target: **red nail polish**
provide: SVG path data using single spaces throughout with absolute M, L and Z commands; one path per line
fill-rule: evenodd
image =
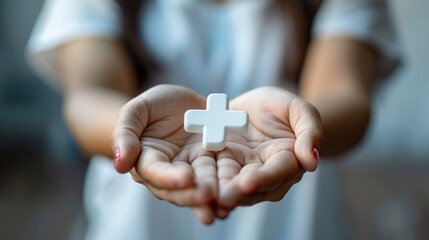
M 117 148 L 114 153 L 113 162 L 114 160 L 114 164 L 116 167 L 118 163 L 120 158 L 121 153 L 119 148 Z
M 317 149 L 315 148 L 313 148 L 312 153 L 313 157 L 317 163 L 319 160 L 319 153 Z

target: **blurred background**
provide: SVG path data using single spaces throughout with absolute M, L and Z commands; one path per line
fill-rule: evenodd
M 403 66 L 380 90 L 374 99 L 375 111 L 369 133 L 361 146 L 347 156 L 348 160 L 338 165 L 327 164 L 322 167 L 327 169 L 319 184 L 317 196 L 319 200 L 315 217 L 317 234 L 327 231 L 335 231 L 335 224 L 323 221 L 324 214 L 336 214 L 325 210 L 324 203 L 336 201 L 345 214 L 341 223 L 348 227 L 350 239 L 429 239 L 429 139 L 429 75 L 428 71 L 429 37 L 429 0 L 391 0 L 391 10 L 397 29 L 403 54 Z M 25 45 L 43 1 L 39 0 L 1 0 L 0 5 L 0 231 L 0 239 L 81 239 L 85 228 L 85 219 L 82 209 L 82 189 L 87 161 L 80 155 L 67 130 L 61 116 L 61 99 L 59 94 L 46 86 L 32 74 L 25 61 Z
M 74 237 L 73 233 L 83 233 L 85 224 L 82 209 L 82 190 L 85 168 L 87 161 L 80 156 L 66 128 L 61 115 L 61 99 L 59 94 L 50 89 L 32 74 L 25 60 L 25 45 L 44 0 L 0 0 L 0 162 L 0 239 L 68 239 L 68 235 L 73 239 L 82 239 L 82 234 Z

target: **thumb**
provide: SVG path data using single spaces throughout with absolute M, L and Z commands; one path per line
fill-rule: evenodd
M 318 165 L 319 158 L 319 154 L 323 149 L 323 134 L 320 115 L 316 108 L 310 104 L 303 101 L 303 100 L 299 100 L 292 104 L 290 109 L 291 125 L 296 137 L 296 140 L 294 148 L 295 154 L 301 165 L 306 171 L 315 171 Z
M 137 98 L 137 99 L 132 100 L 122 107 L 119 113 L 115 127 L 112 134 L 112 146 L 114 153 L 114 165 L 116 170 L 120 173 L 125 173 L 131 170 L 135 165 L 141 151 L 140 137 L 144 129 L 146 128 L 148 119 L 148 110 L 147 103 L 143 100 Z

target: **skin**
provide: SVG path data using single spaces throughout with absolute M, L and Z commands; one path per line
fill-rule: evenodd
M 325 141 L 325 147 L 324 152 L 325 156 L 337 156 L 349 150 L 358 144 L 362 140 L 370 120 L 371 106 L 371 94 L 379 63 L 379 55 L 371 46 L 348 38 L 338 37 L 336 38 L 316 39 L 310 46 L 304 67 L 303 74 L 300 84 L 300 96 L 315 106 L 321 115 Z
M 111 157 L 112 155 L 110 137 L 115 124 L 118 113 L 122 106 L 138 94 L 137 81 L 129 60 L 118 42 L 112 40 L 102 39 L 88 39 L 77 40 L 61 46 L 58 50 L 58 55 L 59 71 L 62 77 L 61 81 L 64 97 L 63 115 L 76 141 L 84 153 L 88 155 L 101 154 Z
M 225 218 L 236 206 L 252 205 L 262 201 L 280 201 L 293 184 L 299 181 L 304 173 L 302 165 L 309 170 L 315 170 L 317 163 L 311 153 L 312 149 L 320 144 L 323 138 L 319 115 L 315 108 L 291 93 L 279 88 L 269 87 L 259 88 L 244 94 L 231 101 L 231 109 L 244 110 L 249 114 L 250 124 L 246 135 L 230 135 L 227 140 L 225 150 L 218 152 L 208 152 L 203 149 L 200 134 L 189 134 L 183 130 L 183 116 L 187 109 L 205 109 L 205 99 L 188 89 L 172 85 L 159 85 L 146 91 L 125 105 L 122 109 L 113 135 L 114 145 L 123 152 L 134 155 L 123 156 L 118 164 L 138 159 L 136 167 L 131 171 L 134 180 L 144 185 L 157 197 L 180 206 L 191 206 L 196 216 L 204 223 L 211 223 L 216 217 Z M 141 145 L 140 153 L 132 151 Z M 127 146 L 120 145 L 127 142 Z
M 118 161 L 114 162 L 117 171 L 123 173 L 130 172 L 136 182 L 143 184 L 154 196 L 177 205 L 191 208 L 195 216 L 203 223 L 210 224 L 217 218 L 226 218 L 235 207 L 251 205 L 264 201 L 280 201 L 292 186 L 300 180 L 305 171 L 316 170 L 317 162 L 312 153 L 314 147 L 321 152 L 325 135 L 325 154 L 338 155 L 352 148 L 361 140 L 369 121 L 370 111 L 370 92 L 377 68 L 377 55 L 369 46 L 351 39 L 339 37 L 314 40 L 310 47 L 300 83 L 300 98 L 283 89 L 268 87 L 256 89 L 243 94 L 230 102 L 230 107 L 248 112 L 251 126 L 245 136 L 229 136 L 226 149 L 216 153 L 204 151 L 201 146 L 201 136 L 184 132 L 182 127 L 183 114 L 188 108 L 205 109 L 205 99 L 187 88 L 171 85 L 159 85 L 136 96 L 137 81 L 128 59 L 117 42 L 104 39 L 80 39 L 63 46 L 58 51 L 65 95 L 64 114 L 75 139 L 88 155 L 101 154 L 112 157 L 112 149 L 118 151 Z M 109 138 L 112 132 L 112 144 Z

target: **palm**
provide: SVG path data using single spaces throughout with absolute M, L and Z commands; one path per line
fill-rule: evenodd
M 163 108 L 161 105 L 153 109 L 163 111 L 158 114 L 151 112 L 148 116 L 158 116 L 148 121 L 148 125 L 140 138 L 142 149 L 139 162 L 137 166 L 137 171 L 142 175 L 153 179 L 151 185 L 156 188 L 164 188 L 170 190 L 192 189 L 194 192 L 204 199 L 206 192 L 209 187 L 212 197 L 217 190 L 216 169 L 214 154 L 203 149 L 201 142 L 201 136 L 193 134 L 186 133 L 183 128 L 183 116 L 185 111 L 190 108 L 197 108 L 182 103 L 176 99 L 175 104 L 170 103 Z M 157 191 L 150 186 L 149 187 L 152 192 Z M 198 194 L 196 191 L 202 191 Z M 180 205 L 180 202 L 175 203 Z
M 304 172 L 299 163 L 295 151 L 296 135 L 293 129 L 300 118 L 299 113 L 290 107 L 297 97 L 275 88 L 261 88 L 243 95 L 231 102 L 231 108 L 243 110 L 249 113 L 250 121 L 247 135 L 241 136 L 234 135 L 227 138 L 227 149 L 217 154 L 218 175 L 220 192 L 220 205 L 228 209 L 241 205 L 251 205 L 263 201 L 277 201 L 282 199 L 292 185 L 300 180 Z
M 202 221 L 208 223 L 212 222 L 215 216 L 210 204 L 216 200 L 218 188 L 216 173 L 216 165 L 214 153 L 203 150 L 200 135 L 190 134 L 184 131 L 183 118 L 185 111 L 189 109 L 201 109 L 205 107 L 205 100 L 191 91 L 177 86 L 161 86 L 152 91 L 150 99 L 147 125 L 140 138 L 142 149 L 139 161 L 133 175 L 146 176 L 146 182 L 141 182 L 156 196 L 181 206 L 191 206 L 196 216 Z
M 215 198 L 217 187 L 214 153 L 203 151 L 200 136 L 186 133 L 183 128 L 183 120 L 184 112 L 191 108 L 205 108 L 205 99 L 184 87 L 165 85 L 160 85 L 148 90 L 125 105 L 120 113 L 117 126 L 114 132 L 113 137 L 116 146 L 122 148 L 121 164 L 122 170 L 129 166 L 134 180 L 143 184 L 157 197 L 181 206 L 197 206 L 206 205 Z
M 190 134 L 185 132 L 183 126 L 183 116 L 187 109 L 205 109 L 205 99 L 184 87 L 161 85 L 148 90 L 128 103 L 120 114 L 113 136 L 114 146 L 124 149 L 118 169 L 128 171 L 132 168 L 131 173 L 134 179 L 143 184 L 157 197 L 179 205 L 192 207 L 198 218 L 209 224 L 214 218 L 214 206 L 220 206 L 217 217 L 226 217 L 230 210 L 240 205 L 249 205 L 262 201 L 276 201 L 282 198 L 293 184 L 299 181 L 303 173 L 301 166 L 308 170 L 314 170 L 316 165 L 311 159 L 311 149 L 321 143 L 320 119 L 316 110 L 286 91 L 276 88 L 260 88 L 242 95 L 231 102 L 231 109 L 246 111 L 249 115 L 250 122 L 247 134 L 228 136 L 225 150 L 216 153 L 203 150 L 200 134 Z M 215 205 L 210 204 L 217 200 Z

